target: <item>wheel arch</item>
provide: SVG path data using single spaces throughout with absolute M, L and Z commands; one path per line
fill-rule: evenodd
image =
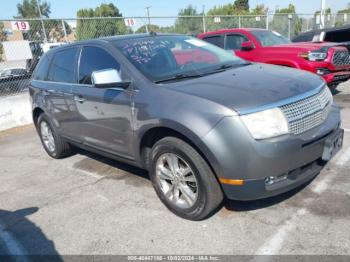
M 45 113 L 45 111 L 40 107 L 35 107 L 32 112 L 32 116 L 34 125 L 36 126 L 37 122 L 38 119 L 41 114 Z
M 148 169 L 150 162 L 150 154 L 152 147 L 156 142 L 165 137 L 176 137 L 184 141 L 194 148 L 203 158 L 207 163 L 212 170 L 218 180 L 220 172 L 219 164 L 215 157 L 205 145 L 199 137 L 186 127 L 180 126 L 171 125 L 164 125 L 154 126 L 144 131 L 140 137 L 138 148 L 139 155 L 141 164 L 144 168 Z

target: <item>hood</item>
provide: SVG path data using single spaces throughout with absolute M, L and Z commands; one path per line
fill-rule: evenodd
M 324 80 L 318 76 L 305 71 L 272 65 L 260 64 L 250 64 L 250 65 L 232 69 L 227 71 L 195 79 L 169 84 L 169 87 L 174 90 L 185 93 L 212 101 L 234 110 L 241 114 L 258 111 L 263 107 L 276 104 L 282 101 L 317 90 L 324 85 Z
M 299 51 L 302 50 L 306 51 L 310 51 L 324 49 L 328 50 L 330 48 L 337 45 L 338 44 L 326 42 L 321 43 L 317 42 L 299 42 L 297 43 L 293 43 L 278 45 L 271 46 L 265 48 L 275 48 L 292 49 L 290 50 L 295 49 Z

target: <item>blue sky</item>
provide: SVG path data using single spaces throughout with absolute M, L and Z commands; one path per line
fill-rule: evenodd
M 178 10 L 190 4 L 194 5 L 200 10 L 204 4 L 207 10 L 215 5 L 222 5 L 234 1 L 224 0 L 162 0 L 112 0 L 108 1 L 104 0 L 46 0 L 51 3 L 51 17 L 55 18 L 59 17 L 70 18 L 74 18 L 76 15 L 76 11 L 81 8 L 94 7 L 102 3 L 107 3 L 111 2 L 118 6 L 118 7 L 124 16 L 145 16 L 144 6 L 152 6 L 150 11 L 153 16 L 174 16 L 177 14 Z M 320 7 L 320 0 L 250 0 L 250 5 L 254 6 L 257 4 L 264 4 L 268 6 L 270 10 L 274 10 L 276 6 L 284 7 L 291 3 L 297 6 L 297 13 L 312 14 Z M 0 10 L 0 18 L 11 18 L 17 14 L 16 4 L 21 1 L 17 0 L 0 0 L 1 9 Z M 350 0 L 327 0 L 327 7 L 331 7 L 333 11 L 345 8 L 347 4 Z

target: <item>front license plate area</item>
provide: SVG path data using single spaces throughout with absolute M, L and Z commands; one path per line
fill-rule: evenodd
M 344 130 L 342 129 L 341 129 L 339 131 L 330 137 L 325 141 L 324 149 L 322 157 L 322 160 L 327 161 L 331 160 L 336 154 L 338 152 L 341 150 L 343 143 L 344 134 Z

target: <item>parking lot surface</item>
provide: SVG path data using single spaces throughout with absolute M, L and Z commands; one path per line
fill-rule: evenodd
M 350 99 L 350 83 L 341 87 L 335 99 L 342 108 L 343 127 L 346 131 L 343 150 L 332 160 L 312 182 L 298 189 L 280 196 L 264 200 L 245 202 L 226 201 L 218 212 L 206 220 L 198 222 L 191 222 L 175 216 L 166 209 L 156 195 L 145 171 L 82 151 L 71 157 L 61 160 L 50 159 L 43 149 L 33 127 L 29 126 L 0 133 L 0 253 L 65 255 L 72 254 L 251 254 L 335 254 L 350 255 Z

